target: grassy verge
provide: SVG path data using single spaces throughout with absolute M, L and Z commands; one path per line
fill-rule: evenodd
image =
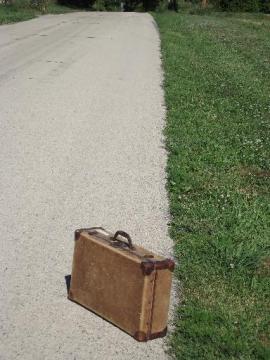
M 11 23 L 28 20 L 36 17 L 42 14 L 39 10 L 32 7 L 26 5 L 22 5 L 14 3 L 13 5 L 6 5 L 0 4 L 0 24 L 6 24 Z M 57 14 L 70 12 L 75 10 L 65 6 L 58 5 L 54 2 L 50 2 L 47 9 L 46 13 Z
M 165 130 L 169 155 L 167 170 L 171 217 L 170 232 L 175 241 L 175 254 L 180 263 L 176 274 L 181 283 L 180 302 L 176 316 L 176 328 L 171 340 L 171 351 L 177 359 L 270 359 L 270 196 L 269 192 L 270 164 L 270 17 L 261 15 L 225 15 L 216 13 L 199 15 L 163 13 L 154 15 L 160 29 L 165 80 L 165 89 L 167 109 L 167 126 Z

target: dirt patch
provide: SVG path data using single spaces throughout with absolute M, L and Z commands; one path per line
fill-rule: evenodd
M 270 170 L 264 170 L 253 167 L 241 167 L 239 170 L 239 174 L 242 176 L 252 176 L 264 178 L 270 178 Z

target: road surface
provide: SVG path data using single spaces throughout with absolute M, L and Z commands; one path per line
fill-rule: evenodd
M 51 360 L 165 359 L 164 341 L 160 339 L 146 343 L 139 343 L 115 327 L 79 306 L 66 299 L 65 275 L 70 275 L 73 249 L 73 231 L 77 228 L 101 225 L 113 231 L 119 229 L 127 230 L 136 242 L 162 254 L 170 254 L 172 245 L 167 234 L 167 200 L 165 190 L 165 169 L 166 157 L 162 137 L 164 114 L 159 38 L 152 17 L 147 14 L 123 13 L 84 13 L 49 15 L 25 22 L 0 27 L 0 114 L 1 150 L 0 154 L 1 174 L 0 178 L 1 272 L 0 290 L 1 310 L 0 328 L 1 336 L 0 359 Z

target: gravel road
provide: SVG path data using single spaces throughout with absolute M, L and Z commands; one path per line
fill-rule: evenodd
M 162 141 L 164 114 L 159 38 L 152 17 L 147 14 L 123 13 L 77 13 L 62 15 L 48 15 L 26 22 L 0 27 L 0 112 L 1 150 L 0 203 L 2 240 L 0 253 L 1 267 L 0 295 L 1 305 L 0 331 L 1 335 L 0 359 L 51 360 L 165 359 L 165 341 L 160 339 L 146 343 L 139 343 L 115 327 L 79 306 L 66 299 L 65 275 L 70 274 L 73 250 L 73 232 L 76 228 L 101 225 L 111 230 L 123 229 L 131 234 L 134 241 L 162 254 L 170 254 L 172 245 L 167 234 L 167 201 L 164 184 L 166 155 Z

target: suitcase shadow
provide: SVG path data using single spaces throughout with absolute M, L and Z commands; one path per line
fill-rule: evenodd
M 65 280 L 66 284 L 67 294 L 69 294 L 70 285 L 71 281 L 71 275 L 69 274 L 70 275 L 65 275 Z

